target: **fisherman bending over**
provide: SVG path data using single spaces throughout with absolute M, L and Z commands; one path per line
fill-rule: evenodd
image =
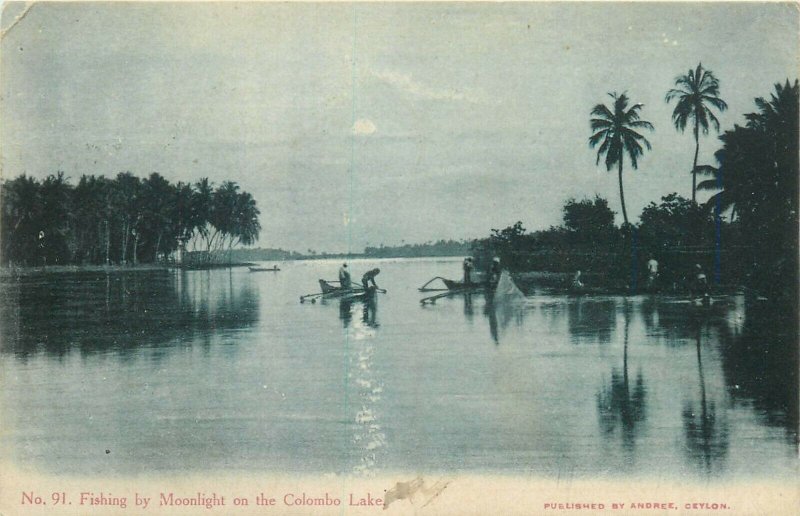
M 362 276 L 362 285 L 365 291 L 376 290 L 379 288 L 375 281 L 375 277 L 380 273 L 380 269 L 376 268 L 369 271 Z M 370 287 L 370 281 L 372 285 Z
M 339 277 L 340 286 L 344 289 L 351 289 L 351 277 L 346 262 L 340 268 L 338 273 Z

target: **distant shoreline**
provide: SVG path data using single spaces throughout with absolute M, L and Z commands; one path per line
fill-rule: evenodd
M 307 261 L 340 259 L 349 260 L 363 259 L 367 260 L 437 258 L 456 258 L 460 256 L 430 256 L 408 257 L 401 256 L 393 257 L 377 257 L 361 255 L 316 255 L 281 259 L 252 261 L 246 262 L 220 263 L 208 265 L 192 265 L 182 266 L 174 264 L 160 264 L 146 263 L 134 265 L 130 264 L 126 265 L 115 264 L 111 265 L 59 265 L 37 266 L 0 266 L 0 278 L 24 277 L 41 274 L 56 274 L 96 272 L 100 273 L 164 271 L 175 270 L 205 270 L 248 267 L 253 267 L 265 262 L 282 262 Z
M 105 273 L 116 272 L 140 272 L 157 271 L 180 270 L 207 270 L 220 268 L 253 266 L 255 263 L 246 263 L 218 264 L 202 267 L 198 266 L 186 267 L 169 264 L 149 264 L 125 265 L 61 265 L 39 266 L 10 266 L 0 267 L 0 278 L 19 277 L 41 274 L 78 273 L 91 272 L 101 272 Z

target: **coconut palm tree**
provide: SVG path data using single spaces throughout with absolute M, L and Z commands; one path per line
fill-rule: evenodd
M 711 175 L 712 179 L 699 183 L 698 189 L 720 190 L 708 200 L 707 207 L 716 210 L 717 216 L 727 209 L 731 209 L 731 219 L 736 218 L 740 222 L 742 238 L 751 246 L 753 270 L 749 280 L 751 288 L 773 293 L 776 298 L 786 296 L 792 304 L 796 298 L 798 259 L 797 245 L 798 203 L 798 178 L 800 174 L 799 150 L 800 130 L 798 124 L 800 108 L 800 87 L 796 80 L 793 85 L 787 81 L 784 85 L 776 84 L 774 93 L 768 98 L 757 98 L 755 102 L 759 111 L 745 115 L 747 122 L 744 127 L 736 125 L 720 137 L 723 146 L 715 155 L 720 167 L 698 167 L 698 172 Z
M 696 170 L 699 151 L 699 133 L 708 134 L 709 130 L 709 122 L 719 131 L 719 121 L 711 110 L 712 106 L 721 112 L 727 109 L 727 105 L 719 96 L 719 82 L 712 72 L 703 68 L 699 63 L 695 70 L 690 70 L 684 75 L 678 76 L 675 80 L 675 88 L 669 90 L 664 100 L 668 103 L 674 99 L 678 99 L 672 117 L 676 129 L 683 132 L 690 121 L 692 122 L 693 133 L 696 145 L 692 170 L 692 201 L 696 202 Z
M 797 215 L 798 147 L 798 114 L 800 103 L 800 87 L 796 80 L 793 86 L 787 81 L 785 85 L 775 84 L 775 91 L 768 100 L 761 97 L 754 100 L 760 111 L 744 115 L 748 122 L 744 127 L 737 125 L 719 137 L 724 146 L 714 154 L 720 167 L 697 166 L 697 173 L 712 176 L 710 180 L 703 181 L 697 186 L 699 190 L 722 190 L 711 197 L 707 203 L 708 208 L 718 207 L 722 211 L 732 208 L 731 217 L 756 218 L 762 213 L 774 213 L 774 219 L 763 225 L 773 224 L 782 219 L 792 219 Z
M 654 130 L 653 126 L 650 122 L 640 119 L 640 111 L 644 104 L 635 104 L 628 107 L 629 99 L 625 93 L 619 95 L 615 92 L 608 95 L 615 99 L 611 108 L 603 104 L 597 104 L 591 111 L 590 127 L 594 133 L 589 139 L 589 144 L 592 149 L 599 144 L 596 163 L 599 164 L 600 158 L 605 154 L 605 163 L 608 171 L 617 164 L 619 182 L 620 198 L 625 226 L 629 224 L 625 205 L 622 175 L 623 171 L 623 163 L 625 152 L 629 157 L 631 165 L 634 169 L 638 169 L 638 158 L 642 156 L 644 152 L 642 145 L 649 150 L 651 146 L 650 142 L 636 130 L 641 129 Z

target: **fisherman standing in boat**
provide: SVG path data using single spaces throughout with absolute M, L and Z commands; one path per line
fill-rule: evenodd
M 339 277 L 340 286 L 344 289 L 351 289 L 352 285 L 351 282 L 351 277 L 346 262 L 340 268 L 338 273 Z
M 488 280 L 491 287 L 497 286 L 501 275 L 501 266 L 499 257 L 494 257 L 490 265 L 489 269 Z
M 463 270 L 464 276 L 463 280 L 465 285 L 471 284 L 471 274 L 473 267 L 473 262 L 471 257 L 464 258 L 463 266 Z
M 647 284 L 647 288 L 653 288 L 658 277 L 658 262 L 652 255 L 646 264 L 648 273 Z
M 695 296 L 701 296 L 704 298 L 708 298 L 709 294 L 708 287 L 709 287 L 707 278 L 700 265 L 701 264 L 695 264 L 695 275 L 693 288 Z
M 585 286 L 581 280 L 581 271 L 577 270 L 572 280 L 571 287 L 573 289 L 581 289 Z
M 370 294 L 375 291 L 379 288 L 375 281 L 375 277 L 380 273 L 380 269 L 376 268 L 369 271 L 362 276 L 361 282 L 364 289 L 367 294 Z M 370 281 L 373 285 L 369 286 Z

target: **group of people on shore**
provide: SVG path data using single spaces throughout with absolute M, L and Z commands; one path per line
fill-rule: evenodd
M 361 279 L 361 284 L 355 284 L 355 288 L 362 288 L 365 290 L 378 290 L 379 288 L 374 278 L 380 273 L 380 268 L 375 268 L 364 273 Z M 343 263 L 338 272 L 340 286 L 345 289 L 351 290 L 354 286 L 347 263 Z

